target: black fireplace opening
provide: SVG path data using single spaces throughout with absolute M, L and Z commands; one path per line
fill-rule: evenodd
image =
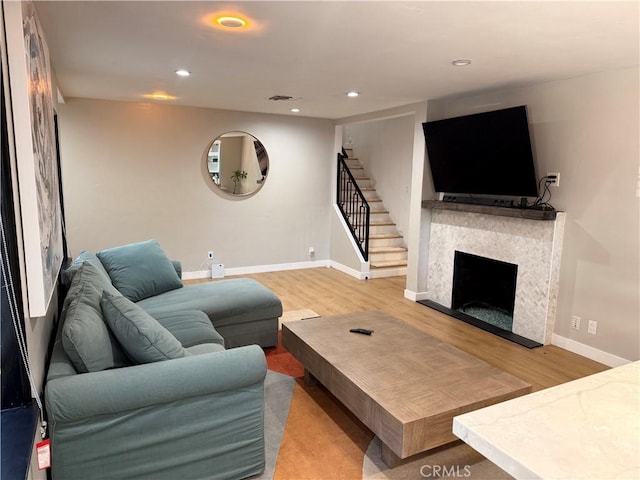
M 458 251 L 455 251 L 451 309 L 460 312 L 507 331 L 512 332 L 518 265 Z

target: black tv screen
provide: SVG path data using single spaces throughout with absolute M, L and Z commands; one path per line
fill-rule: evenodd
M 521 197 L 538 197 L 537 182 L 530 140 L 526 106 L 521 106 L 499 110 L 423 123 L 423 127 L 435 191 L 456 194 L 476 194 Z

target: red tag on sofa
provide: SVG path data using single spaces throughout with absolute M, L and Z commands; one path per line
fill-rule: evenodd
M 50 441 L 51 440 L 47 439 L 43 441 L 36 444 L 37 460 L 39 470 L 50 468 L 51 464 L 51 454 Z

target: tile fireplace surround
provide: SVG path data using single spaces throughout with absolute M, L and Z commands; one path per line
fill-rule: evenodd
M 523 218 L 515 218 L 484 213 L 442 210 L 433 210 L 430 230 L 427 291 L 427 299 L 451 309 L 453 282 L 454 254 L 455 250 L 518 265 L 513 323 L 513 333 L 543 344 L 550 344 L 555 321 L 559 274 L 565 217 L 564 213 L 557 213 L 555 220 L 535 220 Z

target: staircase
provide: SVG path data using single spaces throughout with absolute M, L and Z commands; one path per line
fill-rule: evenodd
M 383 203 L 372 184 L 371 179 L 366 174 L 359 160 L 353 156 L 353 151 L 349 148 L 344 148 L 348 156 L 346 162 L 360 189 L 363 193 L 370 207 L 369 261 L 371 278 L 380 278 L 392 276 L 406 275 L 407 259 L 407 250 L 404 245 L 404 240 L 398 231 Z

